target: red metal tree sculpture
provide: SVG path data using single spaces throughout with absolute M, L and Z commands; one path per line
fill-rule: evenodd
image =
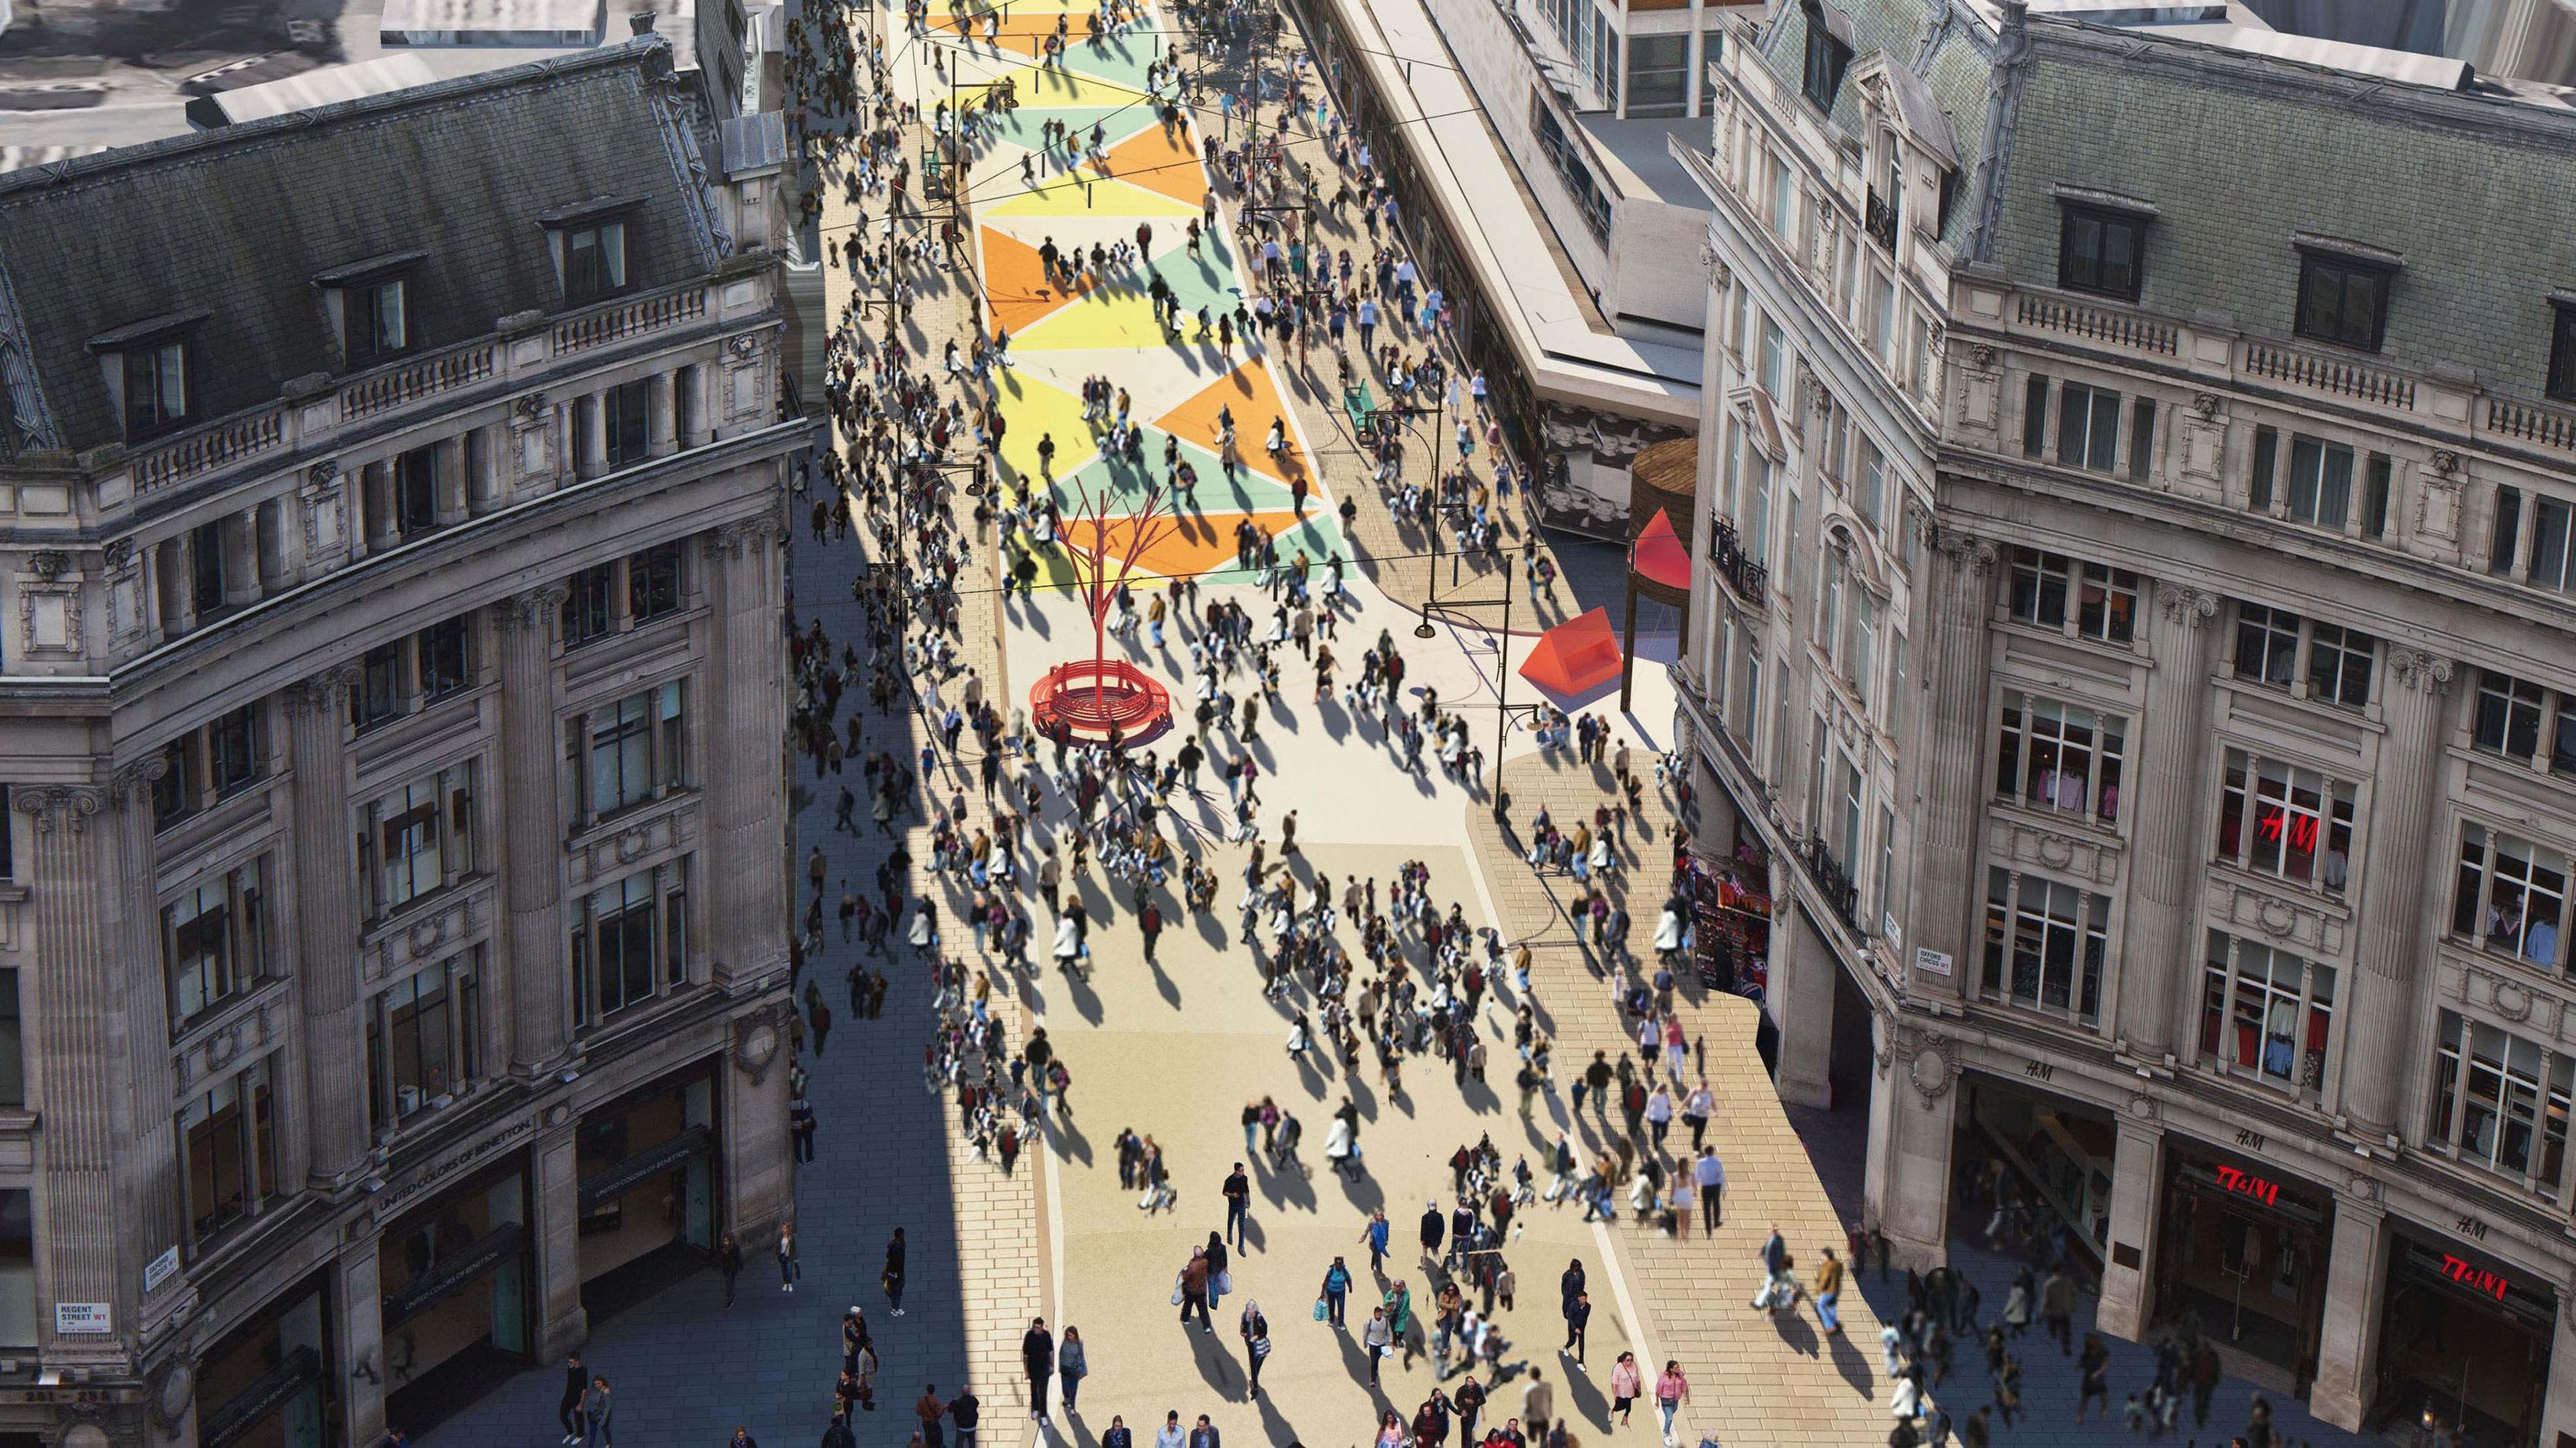
M 1051 738 L 1060 732 L 1078 739 L 1140 743 L 1159 735 L 1171 724 L 1169 692 L 1137 666 L 1106 654 L 1106 627 L 1120 587 L 1136 575 L 1138 561 L 1174 527 L 1174 512 L 1163 489 L 1151 490 L 1143 507 L 1120 518 L 1111 515 L 1112 488 L 1075 484 L 1075 509 L 1060 540 L 1075 564 L 1078 591 L 1094 623 L 1094 657 L 1053 666 L 1030 692 L 1035 727 Z M 1082 551 L 1074 539 L 1086 529 L 1091 547 Z M 1113 547 L 1118 553 L 1114 577 L 1110 568 Z M 1113 528 L 1125 529 L 1123 537 L 1113 538 Z

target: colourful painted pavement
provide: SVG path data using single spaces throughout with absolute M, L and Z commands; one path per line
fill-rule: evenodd
M 1192 256 L 1185 237 L 1211 186 L 1189 118 L 1165 126 L 1143 88 L 1156 41 L 1152 29 L 1091 44 L 1081 37 L 1088 6 L 1047 3 L 1014 4 L 996 39 L 945 37 L 951 72 L 969 93 L 1008 77 L 1020 103 L 979 146 L 966 189 L 982 285 L 993 324 L 1008 331 L 1013 366 L 1000 375 L 1000 407 L 1007 424 L 999 462 L 1003 478 L 1048 487 L 1069 520 L 1089 514 L 1084 499 L 1108 498 L 1110 557 L 1122 557 L 1148 490 L 1140 471 L 1101 453 L 1102 432 L 1082 419 L 1081 386 L 1087 376 L 1103 376 L 1128 391 L 1148 466 L 1161 482 L 1165 438 L 1173 438 L 1198 475 L 1191 496 L 1136 560 L 1136 582 L 1146 584 L 1234 567 L 1236 527 L 1248 517 L 1291 559 L 1302 549 L 1318 566 L 1348 554 L 1297 418 L 1285 403 L 1265 349 L 1238 337 L 1230 360 L 1197 335 L 1196 313 L 1229 314 L 1250 296 L 1227 227 L 1210 231 Z M 1151 228 L 1145 265 L 1066 293 L 1045 276 L 1039 249 L 1050 240 L 1064 250 L 1139 240 L 1139 226 Z M 1039 151 L 1041 125 L 1060 120 L 1082 143 L 1100 126 L 1105 152 L 1066 171 Z M 1173 290 L 1185 319 L 1178 339 L 1156 322 L 1147 288 L 1157 272 Z M 1059 68 L 1039 66 L 1033 56 L 1060 14 L 1069 16 L 1071 39 Z M 1221 411 L 1232 408 L 1240 467 L 1228 478 L 1218 456 Z M 1283 419 L 1291 446 L 1277 463 L 1259 446 L 1274 417 Z M 1052 479 L 1041 481 L 1040 438 L 1053 439 Z M 1089 551 L 1088 529 L 1068 525 L 1069 542 Z M 1036 186 L 1022 179 L 1022 162 L 1035 156 Z M 1297 514 L 1294 483 L 1307 484 L 1303 517 Z

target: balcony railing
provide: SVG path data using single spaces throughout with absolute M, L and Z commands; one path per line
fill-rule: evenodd
M 2403 374 L 2343 358 L 2251 340 L 2245 346 L 2243 368 L 2249 374 L 2411 412 L 2416 406 L 2416 382 Z
M 1873 187 L 1867 195 L 1864 218 L 1864 225 L 1868 235 L 1892 255 L 1897 247 L 1898 210 L 1894 201 L 1885 197 Z
M 1767 568 L 1747 556 L 1741 548 L 1739 536 L 1730 521 L 1715 519 L 1710 557 L 1717 570 L 1729 588 L 1749 606 L 1760 608 L 1766 606 Z
M 344 385 L 340 392 L 342 418 L 352 419 L 403 406 L 488 379 L 497 371 L 498 344 L 483 340 L 371 372 Z
M 1794 852 L 1810 879 L 1831 909 L 1844 923 L 1858 934 L 1867 935 L 1858 918 L 1858 890 L 1821 836 L 1811 836 L 1797 841 Z
M 2179 328 L 2136 312 L 2104 309 L 2026 293 L 2017 298 L 2016 319 L 2022 327 L 2052 331 L 2171 357 L 2178 353 Z
M 153 492 L 202 473 L 274 451 L 286 442 L 288 408 L 273 407 L 253 413 L 224 419 L 193 430 L 146 452 L 135 461 L 133 473 L 137 493 Z
M 2569 452 L 2576 452 L 2576 414 L 2552 408 L 2500 398 L 2487 398 L 2485 425 L 2488 432 L 2517 441 Z
M 694 287 L 676 292 L 667 292 L 618 301 L 560 321 L 553 326 L 553 351 L 556 356 L 694 321 L 704 316 L 707 304 L 706 288 Z

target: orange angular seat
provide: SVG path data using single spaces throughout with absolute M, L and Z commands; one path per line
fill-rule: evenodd
M 1562 697 L 1580 695 L 1619 675 L 1624 654 L 1605 608 L 1597 608 L 1546 631 L 1517 671 L 1523 678 Z

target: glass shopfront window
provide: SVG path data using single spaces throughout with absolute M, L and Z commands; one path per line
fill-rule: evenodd
M 2331 1245 L 2332 1194 L 2254 1161 L 2238 1159 L 2173 1138 L 2168 1154 L 2161 1206 L 2162 1232 L 2157 1268 L 2156 1312 L 2160 1323 L 2192 1316 L 2221 1343 L 2292 1373 L 2302 1397 L 2315 1372 Z
M 2447 1428 L 2454 1440 L 2506 1448 L 2537 1448 L 2558 1306 L 2554 1289 L 2539 1274 L 2514 1269 L 2462 1242 L 2394 1223 L 2383 1310 L 2375 1417 L 2381 1429 L 2401 1441 L 2439 1442 L 2433 1434 Z
M 715 1244 L 716 1099 L 712 1061 L 688 1069 L 614 1105 L 585 1114 L 576 1135 L 580 1212 L 580 1267 L 585 1303 L 594 1319 L 611 1314 L 670 1281 L 700 1267 Z
M 514 1161 L 403 1217 L 382 1236 L 379 1267 L 388 1419 L 418 1432 L 528 1364 L 533 1269 L 524 1169 Z
M 196 1394 L 200 1448 L 321 1448 L 335 1440 L 334 1423 L 339 1414 L 334 1375 L 328 1371 L 331 1347 L 327 1299 L 319 1277 L 292 1290 L 198 1358 Z

